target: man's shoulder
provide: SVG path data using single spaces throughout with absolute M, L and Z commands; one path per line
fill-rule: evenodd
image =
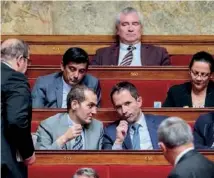
M 110 52 L 115 49 L 119 47 L 119 44 L 117 43 L 115 43 L 111 45 L 110 46 L 97 49 L 97 53 L 106 53 Z
M 105 129 L 108 130 L 115 130 L 116 128 L 119 124 L 120 120 L 117 120 L 112 123 L 107 125 Z
M 68 113 L 58 113 L 46 119 L 41 122 L 41 125 L 48 125 L 50 127 L 54 126 L 59 125 L 59 124 L 62 118 L 63 119 L 66 115 Z
M 168 116 L 159 115 L 149 114 L 144 114 L 146 120 L 149 121 L 153 121 L 160 122 L 167 118 Z
M 141 48 L 145 48 L 143 47 L 153 50 L 159 50 L 157 51 L 167 50 L 163 47 L 157 46 L 156 45 L 146 44 L 141 43 Z
M 42 80 L 51 81 L 56 79 L 57 78 L 63 76 L 59 74 L 62 74 L 59 72 L 55 72 L 57 73 L 52 73 L 47 75 L 38 77 L 38 80 Z
M 95 77 L 90 74 L 86 74 L 81 83 L 85 84 L 87 87 L 92 87 L 97 86 L 97 84 L 99 80 Z
M 196 121 L 197 124 L 202 125 L 212 123 L 214 123 L 214 112 L 210 112 L 210 113 L 203 114 L 199 116 L 199 117 Z

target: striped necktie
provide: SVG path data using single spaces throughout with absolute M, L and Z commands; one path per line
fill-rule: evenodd
M 128 52 L 124 57 L 121 63 L 120 62 L 120 66 L 130 66 L 132 62 L 133 58 L 133 52 L 132 51 L 137 48 L 133 46 L 130 46 L 127 48 Z
M 75 142 L 73 146 L 73 150 L 82 150 L 83 148 L 83 142 L 82 135 L 80 135 L 75 138 Z
M 132 128 L 134 132 L 132 142 L 134 151 L 135 150 L 140 150 L 141 149 L 140 146 L 140 139 L 139 130 L 140 124 L 135 123 L 132 127 Z

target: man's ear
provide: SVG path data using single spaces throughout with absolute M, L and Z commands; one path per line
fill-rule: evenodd
M 77 100 L 73 100 L 71 103 L 71 109 L 75 111 L 78 107 L 79 109 L 79 102 Z
M 21 63 L 23 63 L 25 59 L 24 59 L 22 55 L 20 55 L 20 56 L 16 58 L 16 62 L 18 67 L 20 67 Z
M 158 144 L 161 149 L 164 153 L 167 151 L 165 144 L 163 142 L 159 142 Z
M 142 98 L 140 95 L 137 99 L 137 104 L 138 102 L 139 107 L 142 107 L 142 101 L 143 103 Z

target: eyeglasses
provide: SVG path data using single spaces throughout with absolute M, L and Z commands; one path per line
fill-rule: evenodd
M 192 75 L 196 78 L 200 76 L 202 79 L 205 79 L 209 77 L 211 73 L 202 73 L 195 71 L 192 70 L 190 71 Z
M 22 57 L 27 60 L 27 64 L 28 66 L 32 64 L 32 60 L 25 56 Z

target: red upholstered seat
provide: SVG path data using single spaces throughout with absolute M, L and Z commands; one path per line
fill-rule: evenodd
M 167 93 L 168 89 L 173 85 L 182 83 L 185 81 L 181 80 L 170 80 L 172 81 L 166 80 L 143 80 L 145 81 L 140 80 L 136 80 L 132 79 L 134 80 L 128 80 L 136 86 L 140 95 L 143 99 L 143 107 L 153 107 L 155 101 L 159 101 L 163 102 L 165 100 Z M 102 80 L 100 81 L 101 85 L 102 93 L 101 107 L 106 108 L 113 107 L 111 103 L 110 94 L 112 87 L 117 83 L 121 81 L 119 80 Z
M 149 166 L 142 166 L 138 165 L 136 166 L 120 165 L 118 166 L 111 166 L 109 170 L 110 178 L 166 178 L 172 168 L 171 166 Z
M 96 170 L 100 176 L 100 178 L 110 178 L 109 175 L 109 170 L 108 166 L 104 166 L 80 165 L 57 165 L 57 163 L 56 161 L 56 165 L 48 165 L 50 166 L 44 165 L 39 165 L 29 166 L 28 173 L 28 177 L 31 178 L 72 178 L 72 176 L 75 172 L 78 169 L 84 167 L 90 167 Z
M 34 119 L 31 123 L 31 131 L 32 133 L 36 132 L 37 129 L 40 123 L 39 121 L 34 121 Z M 44 119 L 46 119 L 45 117 Z
M 172 67 L 173 66 L 188 66 L 191 60 L 192 56 L 193 55 L 171 55 L 170 58 Z
M 157 80 L 136 80 L 132 79 L 134 80 L 127 80 L 130 82 L 134 84 L 137 88 L 139 92 L 140 96 L 142 96 L 143 100 L 143 107 L 153 107 L 155 101 L 159 101 L 164 102 L 165 99 L 167 94 L 168 89 L 173 85 L 178 84 L 184 83 L 186 81 L 180 80 Z M 106 80 L 102 79 L 104 80 L 100 80 L 100 81 L 102 92 L 101 107 L 104 108 L 111 108 L 113 107 L 111 102 L 110 95 L 111 90 L 113 86 L 117 83 L 121 81 L 122 80 L 109 80 L 111 79 Z M 29 79 L 29 81 L 31 88 L 32 88 L 35 82 L 35 79 Z

